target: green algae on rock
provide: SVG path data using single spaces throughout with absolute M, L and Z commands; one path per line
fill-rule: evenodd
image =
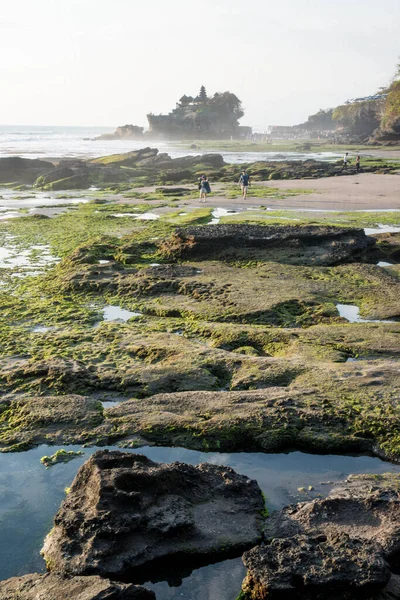
M 57 451 L 53 455 L 47 456 L 43 456 L 41 459 L 41 463 L 47 468 L 56 464 L 64 462 L 68 462 L 79 456 L 85 454 L 81 451 L 68 451 L 61 449 Z
M 22 280 L 9 277 L 0 299 L 3 317 L 0 374 L 0 390 L 6 395 L 2 402 L 0 441 L 2 450 L 21 449 L 41 443 L 143 443 L 181 444 L 193 448 L 236 449 L 239 437 L 243 449 L 310 449 L 317 452 L 367 452 L 397 458 L 400 444 L 397 401 L 398 387 L 399 323 L 348 323 L 338 315 L 336 303 L 356 304 L 365 318 L 382 319 L 399 317 L 398 297 L 400 281 L 396 268 L 384 269 L 373 264 L 377 245 L 359 230 L 340 227 L 262 227 L 198 226 L 211 215 L 209 207 L 183 216 L 174 211 L 150 223 L 109 217 L 120 205 L 83 205 L 71 213 L 37 223 L 28 218 L 23 224 L 1 224 L 22 245 L 43 238 L 64 259 L 44 274 Z M 127 323 L 101 322 L 106 304 L 143 313 Z M 191 238 L 194 244 L 178 256 L 162 257 L 162 245 L 174 232 L 182 240 Z M 133 400 L 106 411 L 94 398 L 103 394 L 119 393 Z M 239 411 L 229 392 L 264 394 L 263 399 L 248 399 Z M 199 394 L 182 415 L 173 395 L 187 393 Z M 293 407 L 276 414 L 268 399 L 274 397 Z M 135 211 L 146 211 L 147 205 L 135 205 Z M 313 406 L 314 420 L 310 419 L 309 404 Z M 360 359 L 352 363 L 344 363 L 349 358 Z M 86 229 L 93 225 L 92 237 Z

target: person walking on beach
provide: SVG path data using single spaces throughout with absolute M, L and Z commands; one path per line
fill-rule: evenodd
M 349 154 L 350 153 L 346 152 L 343 158 L 343 165 L 342 170 L 345 169 L 347 170 L 348 165 L 350 164 L 349 158 Z
M 360 155 L 357 155 L 355 164 L 356 166 L 356 173 L 359 173 L 360 171 Z
M 246 199 L 247 195 L 248 188 L 250 184 L 250 177 L 247 173 L 246 170 L 243 170 L 241 175 L 239 179 L 239 183 L 241 186 L 243 199 Z
M 211 189 L 206 175 L 202 175 L 199 181 L 200 201 L 205 203 L 206 201 L 207 194 L 211 193 Z

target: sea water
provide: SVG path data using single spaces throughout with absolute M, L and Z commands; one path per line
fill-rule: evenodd
M 115 127 L 72 127 L 50 126 L 20 126 L 2 125 L 0 129 L 0 157 L 15 156 L 26 158 L 52 159 L 67 158 L 90 158 L 132 151 L 147 147 L 157 148 L 162 152 L 167 152 L 173 158 L 206 153 L 217 153 L 222 155 L 227 163 L 241 163 L 261 161 L 273 161 L 306 160 L 313 159 L 323 161 L 335 161 L 341 158 L 342 154 L 329 152 L 280 152 L 272 151 L 264 152 L 244 151 L 236 152 L 215 150 L 210 152 L 205 149 L 185 150 L 175 147 L 172 142 L 152 140 L 148 139 L 140 140 L 93 140 L 103 133 L 113 133 Z
M 43 455 L 53 454 L 61 446 L 42 446 L 26 452 L 0 454 L 0 554 L 3 558 L 0 564 L 0 579 L 45 570 L 44 562 L 39 553 L 46 535 L 52 527 L 53 519 L 65 495 L 64 489 L 70 485 L 78 469 L 96 449 L 77 446 L 65 446 L 69 450 L 80 450 L 85 453 L 68 463 L 57 464 L 47 469 L 41 464 L 40 459 Z M 256 480 L 264 493 L 269 511 L 280 509 L 285 505 L 327 495 L 337 481 L 344 480 L 349 473 L 369 473 L 400 472 L 400 466 L 384 462 L 377 458 L 362 456 L 320 456 L 296 452 L 284 454 L 199 452 L 182 448 L 154 447 L 144 447 L 126 451 L 144 454 L 156 462 L 185 462 L 190 464 L 209 463 L 230 466 L 238 472 Z M 146 586 L 156 590 L 157 600 L 235 600 L 246 572 L 240 557 L 183 573 L 172 571 L 168 573 L 168 581 L 144 582 Z M 314 488 L 309 492 L 301 491 L 310 488 Z

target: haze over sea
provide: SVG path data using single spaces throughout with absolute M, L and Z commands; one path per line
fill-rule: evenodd
M 103 133 L 112 133 L 115 129 L 108 127 L 102 127 L 24 126 L 0 125 L 0 157 L 15 156 L 26 158 L 50 159 L 71 158 L 88 158 L 132 151 L 148 146 L 159 148 L 160 152 L 167 152 L 173 158 L 204 153 L 202 149 L 186 150 L 174 146 L 173 142 L 159 141 L 146 138 L 142 141 L 130 140 L 106 140 L 96 141 L 92 139 Z M 336 160 L 340 154 L 330 152 L 318 153 L 268 152 L 236 152 L 220 151 L 227 163 L 234 163 L 253 162 L 258 161 L 303 160 L 312 158 L 320 160 Z

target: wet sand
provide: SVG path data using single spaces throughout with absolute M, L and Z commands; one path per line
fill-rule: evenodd
M 210 194 L 207 198 L 206 204 L 200 204 L 197 199 L 190 200 L 185 207 L 210 206 L 236 209 L 263 206 L 274 209 L 323 210 L 351 211 L 374 210 L 400 210 L 400 173 L 392 175 L 362 174 L 316 179 L 283 180 L 263 182 L 256 182 L 257 187 L 264 186 L 284 191 L 296 189 L 311 190 L 308 194 L 301 194 L 284 199 L 272 198 L 261 198 L 253 196 L 250 186 L 248 198 L 244 202 L 240 196 L 235 199 L 230 199 L 223 196 Z M 138 192 L 146 192 L 155 191 L 155 187 L 137 188 Z M 222 188 L 222 184 L 215 184 L 211 183 L 213 191 L 217 192 Z M 127 200 L 120 199 L 121 203 L 131 203 Z M 182 187 L 197 189 L 193 186 L 186 185 Z M 159 204 L 159 200 L 147 203 Z M 180 206 L 177 202 L 177 208 L 184 205 L 184 200 Z M 132 204 L 137 203 L 137 200 L 131 200 Z
M 365 174 L 326 178 L 315 180 L 276 181 L 266 184 L 270 187 L 275 187 L 281 190 L 290 189 L 314 190 L 309 194 L 303 194 L 282 200 L 273 200 L 273 206 L 278 207 L 318 209 L 347 211 L 366 210 L 400 209 L 400 175 L 381 175 L 380 174 Z

